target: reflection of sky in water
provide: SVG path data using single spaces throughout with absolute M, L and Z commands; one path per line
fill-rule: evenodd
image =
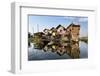
M 71 59 L 71 57 L 67 54 L 65 53 L 64 55 L 60 56 L 56 53 L 50 51 L 46 52 L 42 51 L 44 50 L 35 49 L 32 47 L 30 47 L 28 51 L 28 59 L 31 60 L 44 60 L 57 59 Z M 80 42 L 79 44 L 80 54 L 80 58 L 87 58 L 88 56 L 88 44 L 84 43 L 85 42 Z
M 35 49 L 31 47 L 30 49 L 29 47 L 29 60 L 37 60 L 50 59 L 62 59 L 69 58 L 67 59 L 71 58 L 66 54 L 65 54 L 61 56 L 60 56 L 57 54 L 50 51 L 46 52 L 45 52 L 42 50 Z
M 80 49 L 80 57 L 83 58 L 87 58 L 88 56 L 88 44 L 84 43 L 85 42 L 80 42 L 80 47 L 79 45 Z

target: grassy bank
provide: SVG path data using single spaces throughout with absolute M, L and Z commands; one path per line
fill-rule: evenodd
M 79 40 L 84 42 L 87 43 L 88 43 L 88 37 L 80 37 Z

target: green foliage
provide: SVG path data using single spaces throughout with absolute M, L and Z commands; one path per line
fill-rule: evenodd
M 79 40 L 84 42 L 87 43 L 88 43 L 88 37 L 82 37 L 80 38 L 79 39 Z

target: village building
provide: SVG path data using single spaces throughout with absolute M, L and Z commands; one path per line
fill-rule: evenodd
M 66 32 L 65 26 L 64 28 L 62 25 L 59 25 L 55 28 L 57 29 L 57 33 L 61 35 L 64 35 Z
M 49 34 L 52 36 L 56 36 L 57 35 L 57 31 L 56 28 L 52 27 L 49 31 Z
M 70 35 L 70 39 L 71 41 L 75 41 L 75 42 L 79 41 L 80 28 L 80 25 L 76 25 L 72 23 L 72 24 L 69 25 L 66 30 L 67 30 L 67 31 Z
M 49 29 L 44 29 L 43 32 L 45 35 L 48 35 L 49 31 Z
M 69 40 L 69 34 L 66 29 L 66 28 L 61 25 L 59 25 L 55 28 L 57 29 L 57 34 L 59 34 L 61 38 L 61 42 L 69 42 L 70 38 Z

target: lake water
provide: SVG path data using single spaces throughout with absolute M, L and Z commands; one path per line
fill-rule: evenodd
M 49 60 L 62 59 L 77 59 L 84 58 L 88 58 L 88 44 L 84 42 L 79 42 L 79 44 L 74 44 L 69 47 L 65 48 L 68 50 L 62 54 L 63 53 L 59 54 L 60 53 L 59 50 L 57 54 L 57 52 L 47 51 L 36 49 L 34 49 L 34 46 L 31 42 L 31 45 L 28 49 L 28 59 L 29 61 L 36 60 Z M 63 48 L 62 50 L 64 50 Z

